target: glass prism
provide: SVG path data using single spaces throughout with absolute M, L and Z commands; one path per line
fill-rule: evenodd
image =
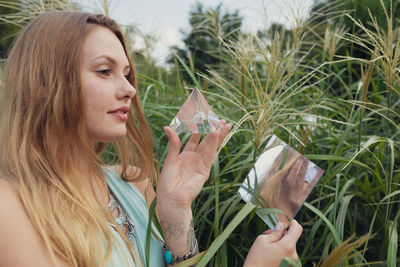
M 170 127 L 174 129 L 178 133 L 186 133 L 190 132 L 193 133 L 206 134 L 221 129 L 222 125 L 218 117 L 208 103 L 205 98 L 197 88 L 194 88 L 193 92 L 189 96 L 172 121 Z

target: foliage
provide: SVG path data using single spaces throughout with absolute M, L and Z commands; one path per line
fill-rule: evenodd
M 275 133 L 327 171 L 305 205 L 296 217 L 304 226 L 304 232 L 298 246 L 303 266 L 389 265 L 393 266 L 400 261 L 397 254 L 398 212 L 400 185 L 398 142 L 399 104 L 397 79 L 398 75 L 396 59 L 397 37 L 388 38 L 390 28 L 395 36 L 399 30 L 387 9 L 385 17 L 386 27 L 375 27 L 365 21 L 353 19 L 353 26 L 345 23 L 351 11 L 339 1 L 331 2 L 314 8 L 314 13 L 290 30 L 277 25 L 255 36 L 247 34 L 239 35 L 238 40 L 222 42 L 222 53 L 218 51 L 225 62 L 217 67 L 208 66 L 206 74 L 202 69 L 196 69 L 178 55 L 177 60 L 191 79 L 192 84 L 204 89 L 208 100 L 221 117 L 234 122 L 235 128 L 211 173 L 210 180 L 194 205 L 194 211 L 198 235 L 202 249 L 211 248 L 213 240 L 221 236 L 229 221 L 233 220 L 243 204 L 236 194 L 237 190 L 269 135 Z M 265 230 L 264 223 L 252 214 L 235 229 L 208 264 L 212 266 L 240 266 L 255 236 Z M 182 92 L 166 81 L 157 81 L 152 90 L 159 92 L 163 99 L 171 99 L 160 104 L 155 98 L 153 104 L 149 95 L 146 101 L 146 111 L 155 125 L 167 125 L 186 97 L 177 98 Z M 165 137 L 156 129 L 156 137 L 162 161 L 165 150 Z M 355 51 L 354 46 L 363 47 L 363 55 Z M 380 4 L 380 12 L 385 14 L 384 4 Z M 388 106 L 389 88 L 392 98 Z M 207 81 L 207 86 L 200 82 L 200 78 Z M 306 121 L 312 115 L 316 120 Z M 372 12 L 369 21 L 373 21 L 374 16 Z
M 6 58 L 7 56 L 9 47 L 10 47 L 13 40 L 19 29 L 16 25 L 8 23 L 5 22 L 0 19 L 0 30 L 2 37 L 1 35 L 0 44 L 0 59 Z M 4 14 L 10 14 L 15 13 L 15 9 L 14 11 L 12 7 L 14 5 L 12 4 L 18 2 L 15 0 L 7 0 L 9 1 L 4 1 L 4 6 L 0 6 L 0 16 Z
M 9 13 L 4 13 L 0 16 L 0 20 L 9 24 L 14 25 L 20 28 L 37 16 L 42 13 L 50 11 L 65 10 L 77 10 L 80 8 L 79 5 L 68 0 L 22 0 L 18 1 L 0 0 L 0 8 L 5 8 L 12 11 Z
M 196 6 L 192 12 L 193 31 L 187 37 L 187 49 L 177 53 L 168 69 L 158 67 L 145 52 L 136 55 L 139 72 L 139 93 L 144 111 L 153 131 L 159 162 L 163 163 L 168 145 L 162 126 L 168 125 L 194 86 L 201 88 L 207 99 L 219 116 L 233 123 L 234 127 L 212 168 L 210 178 L 193 205 L 194 221 L 200 248 L 206 252 L 194 260 L 210 266 L 240 266 L 257 235 L 265 231 L 265 225 L 255 214 L 254 210 L 244 204 L 237 194 L 238 189 L 270 135 L 274 133 L 324 169 L 325 173 L 296 217 L 305 229 L 297 247 L 302 262 L 283 262 L 281 266 L 397 266 L 400 262 L 398 247 L 400 192 L 399 151 L 400 105 L 399 62 L 400 26 L 397 21 L 399 4 L 388 0 L 376 1 L 347 0 L 343 1 L 321 1 L 313 7 L 307 18 L 295 20 L 296 24 L 289 29 L 279 25 L 260 31 L 258 35 L 239 32 L 241 19 L 237 12 L 224 17 L 221 5 L 214 10 Z M 182 137 L 184 143 L 189 139 L 187 135 Z M 127 29 L 132 36 L 138 33 Z M 223 28 L 229 24 L 233 28 Z
M 190 13 L 189 20 L 191 27 L 191 31 L 182 39 L 186 46 L 181 49 L 177 47 L 173 48 L 175 54 L 176 54 L 188 65 L 193 69 L 204 74 L 208 68 L 216 68 L 222 61 L 222 43 L 230 40 L 233 41 L 237 41 L 240 35 L 240 29 L 242 22 L 242 17 L 240 16 L 238 11 L 228 12 L 230 11 L 224 11 L 221 4 L 214 8 L 209 8 L 205 9 L 199 1 Z M 175 63 L 173 56 L 169 61 L 171 63 Z M 183 77 L 187 80 L 189 79 L 188 74 Z

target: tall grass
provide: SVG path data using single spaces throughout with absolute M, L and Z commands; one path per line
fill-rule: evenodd
M 213 169 L 208 186 L 204 188 L 194 207 L 202 249 L 213 248 L 212 240 L 219 237 L 229 222 L 243 205 L 236 195 L 239 186 L 270 134 L 276 133 L 293 146 L 303 150 L 307 157 L 315 161 L 326 169 L 326 173 L 297 217 L 306 228 L 298 246 L 304 266 L 347 266 L 351 265 L 394 266 L 399 262 L 397 248 L 399 188 L 398 157 L 398 113 L 394 107 L 398 107 L 398 99 L 390 105 L 384 105 L 390 96 L 378 89 L 381 85 L 393 87 L 392 92 L 399 88 L 393 75 L 396 71 L 395 52 L 389 55 L 378 51 L 382 45 L 363 45 L 369 48 L 371 60 L 348 57 L 343 59 L 335 54 L 343 47 L 352 42 L 360 46 L 359 42 L 371 42 L 368 36 L 346 35 L 348 31 L 343 25 L 328 25 L 325 29 L 324 38 L 315 38 L 316 25 L 309 22 L 300 25 L 285 44 L 284 32 L 277 33 L 264 39 L 250 35 L 245 36 L 238 42 L 221 44 L 228 67 L 211 70 L 201 77 L 208 80 L 207 97 L 219 115 L 235 123 L 233 134 L 219 156 L 219 168 Z M 233 266 L 240 265 L 255 235 L 262 232 L 266 226 L 257 218 L 250 215 L 226 240 L 209 264 L 217 266 Z M 360 61 L 365 67 L 361 75 L 349 84 L 343 76 L 358 73 L 354 68 Z M 200 84 L 193 70 L 188 65 L 181 68 L 190 73 L 194 84 Z M 378 63 L 387 56 L 393 73 L 382 71 L 385 63 Z M 375 34 L 380 34 L 387 47 L 392 41 L 379 29 L 375 29 Z M 305 119 L 310 116 L 317 119 L 310 122 Z M 385 135 L 389 126 L 392 136 Z M 390 47 L 398 47 L 395 41 Z M 316 65 L 315 58 L 322 60 Z M 334 91 L 339 86 L 341 92 Z M 389 25 L 393 22 L 387 17 Z
M 0 21 L 7 23 L 11 23 L 21 27 L 43 12 L 61 10 L 78 10 L 80 6 L 68 0 L 23 0 L 21 1 L 0 1 L 0 6 L 9 8 L 15 12 L 10 14 L 6 14 L 0 17 Z
M 399 94 L 400 29 L 396 28 L 392 9 L 381 3 L 386 16 L 386 26 L 382 29 L 370 12 L 371 27 L 367 27 L 363 22 L 353 19 L 353 11 L 339 12 L 341 0 L 318 8 L 308 17 L 294 19 L 292 30 L 265 31 L 263 35 L 243 34 L 236 42 L 228 42 L 219 36 L 218 24 L 202 23 L 208 27 L 203 29 L 200 22 L 196 30 L 203 31 L 219 41 L 218 51 L 209 51 L 220 56 L 223 62 L 206 73 L 198 73 L 190 56 L 188 64 L 176 55 L 175 65 L 168 69 L 157 67 L 148 62 L 139 68 L 140 90 L 142 104 L 153 131 L 160 163 L 166 157 L 167 141 L 161 126 L 168 125 L 194 86 L 202 88 L 207 99 L 219 116 L 234 123 L 234 127 L 212 168 L 209 179 L 193 206 L 195 228 L 201 250 L 207 251 L 195 260 L 202 266 L 240 266 L 256 236 L 264 231 L 266 226 L 255 214 L 254 207 L 247 206 L 237 195 L 238 189 L 271 134 L 275 134 L 300 151 L 324 169 L 325 173 L 296 217 L 305 229 L 297 247 L 301 260 L 300 266 L 397 266 L 400 262 L 398 247 L 400 191 L 399 154 L 400 103 Z M 66 1 L 47 1 L 49 7 L 40 1 L 20 1 L 32 4 L 32 8 L 25 8 L 24 4 L 16 6 L 17 15 L 0 17 L 4 21 L 23 24 L 38 13 L 48 9 L 77 8 Z M 346 28 L 343 23 L 331 24 L 332 18 L 351 17 L 354 28 Z M 357 58 L 351 53 L 358 48 L 368 54 L 368 58 Z M 111 1 L 103 1 L 105 14 Z M 212 12 L 203 21 L 214 21 Z M 360 29 L 363 34 L 355 34 L 354 29 Z M 183 80 L 184 74 L 192 80 Z M 183 136 L 184 143 L 189 136 Z

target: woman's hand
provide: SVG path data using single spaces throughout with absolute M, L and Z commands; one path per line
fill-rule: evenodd
M 170 145 L 158 182 L 156 189 L 157 201 L 156 211 L 162 227 L 166 244 L 169 249 L 177 256 L 185 255 L 195 241 L 192 218 L 191 203 L 197 197 L 208 178 L 213 161 L 216 155 L 216 151 L 231 128 L 230 124 L 226 125 L 224 120 L 222 129 L 213 133 L 209 133 L 199 144 L 201 134 L 192 134 L 182 152 L 180 152 L 181 146 L 179 137 L 173 129 L 166 127 L 164 129 L 169 139 Z
M 170 144 L 168 152 L 157 186 L 157 198 L 164 203 L 166 202 L 171 206 L 181 209 L 190 207 L 192 202 L 197 196 L 208 178 L 213 160 L 214 160 L 216 151 L 231 128 L 231 124 L 225 125 L 225 121 L 223 121 L 223 126 L 221 130 L 208 134 L 199 145 L 201 134 L 192 134 L 185 147 L 180 153 L 181 145 L 179 137 L 174 130 L 168 127 L 163 127 L 169 139 Z
M 302 227 L 294 220 L 292 220 L 289 225 L 286 231 L 283 223 L 278 223 L 275 230 L 269 230 L 257 237 L 250 250 L 245 260 L 244 267 L 278 267 L 283 259 L 283 258 L 288 257 L 296 262 L 299 259 L 296 250 L 296 243 L 302 232 Z

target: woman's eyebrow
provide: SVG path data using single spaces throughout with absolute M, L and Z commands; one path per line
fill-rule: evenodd
M 100 55 L 95 57 L 90 60 L 92 62 L 96 60 L 103 59 L 105 59 L 110 62 L 114 65 L 118 65 L 118 62 L 113 58 L 107 55 Z M 124 66 L 124 70 L 126 69 L 130 69 L 130 65 L 129 64 Z

